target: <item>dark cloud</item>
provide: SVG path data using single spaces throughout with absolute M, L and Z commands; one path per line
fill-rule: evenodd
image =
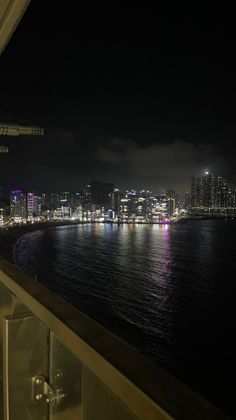
M 133 188 L 147 188 L 156 193 L 163 192 L 168 188 L 174 188 L 181 193 L 190 189 L 190 179 L 193 174 L 198 174 L 207 169 L 223 176 L 228 175 L 224 162 L 229 160 L 224 158 L 218 149 L 214 149 L 213 145 L 209 143 L 204 143 L 195 144 L 187 141 L 177 140 L 169 142 L 159 141 L 146 143 L 145 137 L 141 142 L 116 136 L 107 139 L 97 138 L 86 139 L 73 130 L 56 128 L 47 129 L 45 136 L 41 138 L 28 138 L 24 137 L 18 138 L 3 138 L 3 143 L 10 147 L 10 155 L 0 156 L 2 173 L 1 180 L 2 185 L 12 188 L 17 187 L 27 190 L 49 191 L 70 190 L 81 190 L 85 184 L 94 179 L 113 183 L 121 189 Z M 226 165 L 229 167 L 228 178 L 232 180 L 230 174 L 234 165 L 233 159 L 231 165 Z
M 141 187 L 152 188 L 155 192 L 162 191 L 169 187 L 173 187 L 182 192 L 190 187 L 190 181 L 191 175 L 201 173 L 204 169 L 213 170 L 218 170 L 223 166 L 222 158 L 214 152 L 212 145 L 196 145 L 179 140 L 167 144 L 157 143 L 145 147 L 139 147 L 134 141 L 116 138 L 111 140 L 108 146 L 102 146 L 98 148 L 97 155 L 99 160 L 109 169 L 115 178 L 121 177 L 123 184 L 126 179 L 126 184 L 133 182 Z

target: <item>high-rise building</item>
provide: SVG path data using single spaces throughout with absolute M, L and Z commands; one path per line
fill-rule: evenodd
M 41 196 L 41 203 L 42 209 L 43 211 L 48 209 L 47 206 L 47 195 L 46 193 L 42 193 Z
M 62 192 L 58 194 L 59 198 L 59 205 L 63 207 L 68 207 L 70 206 L 70 202 L 71 194 L 68 192 Z
M 153 195 L 152 191 L 148 190 L 143 190 L 145 189 L 141 190 L 140 190 L 138 194 L 139 196 L 140 197 L 149 198 Z
M 85 211 L 90 211 L 91 203 L 91 188 L 90 184 L 87 184 L 84 188 L 82 198 L 82 205 Z
M 201 177 L 197 177 L 193 176 L 191 182 L 191 203 L 193 207 L 199 207 L 203 205 L 203 194 L 202 179 Z
M 179 194 L 173 189 L 167 189 L 166 192 L 166 198 L 167 200 L 171 198 L 175 200 L 175 207 L 179 208 L 180 204 Z
M 35 205 L 35 198 L 34 193 L 30 192 L 28 192 L 27 195 L 27 218 L 28 220 L 32 220 L 34 215 Z
M 93 181 L 90 183 L 91 193 L 91 208 L 92 206 L 93 210 L 101 208 L 99 207 L 104 207 L 106 211 L 107 210 L 111 207 L 110 206 L 111 195 L 114 189 L 114 187 L 112 183 L 105 183 L 97 181 Z
M 167 206 L 168 212 L 168 216 L 171 217 L 175 211 L 175 199 L 173 198 L 168 198 Z
M 236 206 L 236 186 L 234 184 L 230 183 L 228 183 L 227 188 L 227 207 L 230 207 L 235 208 Z
M 121 198 L 120 209 L 120 219 L 124 222 L 128 221 L 128 219 L 132 213 L 130 209 L 131 203 L 131 198 L 130 198 L 126 196 L 126 197 Z
M 209 207 L 207 208 L 213 207 L 217 205 L 217 186 L 220 182 L 220 178 L 213 175 L 206 171 L 203 176 L 199 177 L 192 177 L 191 193 L 192 201 L 192 206 L 195 207 Z
M 80 205 L 81 207 L 82 201 L 82 194 L 79 192 L 72 192 L 74 193 L 70 193 L 69 202 L 70 207 L 74 209 L 79 207 Z
M 4 220 L 4 208 L 1 206 L 1 202 L 0 205 L 0 225 L 2 225 Z
M 84 202 L 87 203 L 91 201 L 91 188 L 90 184 L 87 184 L 84 188 L 84 194 L 83 192 Z
M 220 176 L 216 176 L 207 172 L 201 177 L 192 177 L 191 191 L 191 195 L 192 207 L 218 208 L 219 207 L 234 207 L 235 205 L 236 187 Z
M 188 191 L 185 192 L 184 207 L 185 209 L 189 209 L 191 205 L 191 193 Z
M 60 205 L 60 195 L 57 193 L 50 193 L 49 198 L 49 208 L 52 212 L 52 210 L 56 210 Z
M 120 210 L 122 194 L 120 190 L 118 189 L 114 189 L 114 190 L 111 194 L 111 203 L 110 208 L 115 212 L 116 216 L 117 216 Z
M 3 223 L 5 219 L 9 216 L 9 200 L 7 199 L 2 198 L 4 197 L 0 197 L 0 220 L 1 224 Z
M 14 222 L 20 222 L 26 219 L 26 195 L 20 190 L 13 190 L 15 191 L 11 191 L 10 198 L 10 216 Z
M 217 177 L 210 173 L 206 172 L 204 176 L 202 178 L 202 201 L 203 207 L 213 207 L 217 205 Z
M 42 209 L 42 199 L 41 195 L 35 194 L 34 195 L 34 212 L 33 212 L 35 217 L 39 217 L 41 215 Z
M 166 192 L 166 197 L 169 198 L 174 198 L 175 200 L 176 194 L 175 190 L 171 189 L 167 189 Z

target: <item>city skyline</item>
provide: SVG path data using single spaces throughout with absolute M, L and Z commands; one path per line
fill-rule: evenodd
M 9 148 L 10 154 L 1 154 L 2 181 L 3 185 L 13 185 L 18 171 L 21 175 L 21 183 L 27 191 L 33 188 L 54 190 L 72 188 L 85 184 L 88 171 L 93 179 L 113 181 L 124 189 L 128 178 L 130 185 L 137 185 L 157 191 L 163 190 L 169 185 L 183 193 L 187 188 L 186 180 L 192 173 L 211 166 L 209 170 L 236 181 L 236 171 L 234 161 L 236 127 L 234 119 L 235 101 L 234 63 L 231 52 L 234 45 L 229 26 L 222 19 L 220 25 L 205 15 L 201 22 L 189 12 L 179 13 L 174 18 L 157 13 L 151 8 L 116 8 L 93 10 L 82 8 L 80 17 L 57 4 L 58 19 L 55 19 L 53 4 L 47 5 L 47 14 L 42 2 L 32 2 L 18 27 L 1 59 L 0 73 L 2 78 L 0 121 L 10 121 L 14 122 L 35 121 L 45 128 L 45 136 L 41 138 L 2 138 L 3 144 Z
M 107 183 L 96 181 L 92 181 L 84 186 L 82 190 L 75 192 L 71 191 L 43 192 L 30 191 L 25 192 L 20 189 L 10 190 L 9 200 L 4 197 L 0 187 L 0 223 L 2 227 L 12 226 L 16 224 L 42 222 L 60 221 L 89 222 L 142 223 L 158 224 L 169 223 L 174 223 L 187 218 L 204 217 L 235 217 L 236 211 L 236 185 L 221 176 L 205 171 L 202 176 L 191 176 L 191 191 L 186 191 L 184 198 L 180 197 L 179 193 L 173 189 L 167 189 L 164 194 L 157 194 L 149 190 L 133 189 L 124 191 L 115 187 L 113 183 Z

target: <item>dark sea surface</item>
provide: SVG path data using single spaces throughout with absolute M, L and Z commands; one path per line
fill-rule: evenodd
M 152 359 L 213 402 L 233 413 L 236 370 L 235 366 L 236 346 L 235 342 L 236 300 L 236 220 L 206 220 L 204 221 L 192 221 L 182 225 L 124 225 L 94 224 L 58 227 L 28 233 L 21 237 L 14 246 L 13 253 L 14 262 L 41 282 Z

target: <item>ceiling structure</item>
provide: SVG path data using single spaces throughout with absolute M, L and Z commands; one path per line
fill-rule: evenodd
M 14 32 L 24 13 L 30 2 L 30 0 L 1 0 L 0 3 L 0 55 L 1 55 L 6 46 Z
M 31 0 L 1 0 L 0 3 L 0 55 L 1 55 L 13 34 Z M 44 131 L 40 127 L 32 126 L 22 126 L 14 124 L 4 123 L 6 124 L 0 123 L 0 135 L 9 136 L 17 136 L 21 134 L 26 135 L 43 135 Z M 8 147 L 0 145 L 0 153 L 8 153 Z

